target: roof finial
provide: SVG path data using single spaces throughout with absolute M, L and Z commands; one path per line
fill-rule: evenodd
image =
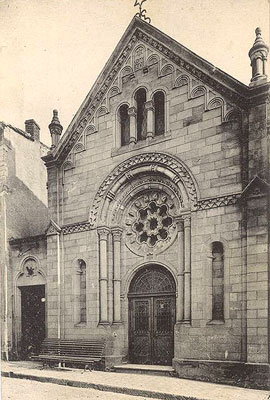
M 52 139 L 52 146 L 50 147 L 54 148 L 56 147 L 59 141 L 63 128 L 63 127 L 60 123 L 58 116 L 58 112 L 57 110 L 53 110 L 53 117 L 51 122 L 48 127 L 49 127 L 50 132 Z
M 142 19 L 143 19 L 149 23 L 151 23 L 151 19 L 148 17 L 146 17 L 146 11 L 147 10 L 143 9 L 142 8 L 143 3 L 147 0 L 140 0 L 142 1 L 135 0 L 134 7 L 139 6 L 139 12 L 134 15 L 137 16 Z
M 259 85 L 266 82 L 267 78 L 266 72 L 266 68 L 267 56 L 269 51 L 269 47 L 265 43 L 262 37 L 261 32 L 261 28 L 257 27 L 255 31 L 256 38 L 252 47 L 249 52 L 249 56 L 251 60 L 252 72 L 252 77 L 250 85 L 251 86 Z

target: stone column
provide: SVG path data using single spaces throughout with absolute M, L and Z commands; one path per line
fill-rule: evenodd
M 128 114 L 130 118 L 130 144 L 134 143 L 134 145 L 137 141 L 136 117 L 137 111 L 136 107 L 130 107 L 128 110 Z
M 191 220 L 190 216 L 185 216 L 184 219 L 184 235 L 185 253 L 185 257 L 184 280 L 184 320 L 185 322 L 189 322 L 191 318 Z
M 117 228 L 112 229 L 113 241 L 113 323 L 117 323 L 121 322 L 121 313 L 120 292 L 120 284 L 121 280 L 120 278 L 121 262 L 121 243 L 122 229 L 117 227 Z
M 98 227 L 99 243 L 99 274 L 100 304 L 100 323 L 108 323 L 108 256 L 107 243 L 108 239 L 109 229 L 105 227 Z
M 154 135 L 154 105 L 152 100 L 145 102 L 145 107 L 147 114 L 147 138 L 152 139 Z
M 182 219 L 177 220 L 178 238 L 178 271 L 177 275 L 178 279 L 178 286 L 177 311 L 177 322 L 183 321 L 184 317 L 184 223 Z

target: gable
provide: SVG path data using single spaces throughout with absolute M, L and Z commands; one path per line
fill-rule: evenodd
M 122 92 L 123 84 L 134 77 L 138 70 L 146 70 L 156 64 L 158 68 L 158 73 L 160 77 L 172 75 L 175 87 L 188 85 L 188 98 L 192 99 L 201 96 L 205 96 L 205 110 L 210 110 L 221 107 L 222 122 L 228 120 L 237 114 L 240 110 L 248 107 L 250 88 L 226 74 L 187 49 L 155 28 L 138 18 L 134 17 L 126 31 L 82 105 L 55 149 L 44 158 L 47 164 L 54 163 L 61 164 L 65 161 L 67 168 L 72 167 L 72 148 L 74 152 L 84 151 L 85 135 L 96 132 L 96 119 L 110 112 L 110 99 Z M 259 88 L 253 88 L 252 92 L 256 95 Z

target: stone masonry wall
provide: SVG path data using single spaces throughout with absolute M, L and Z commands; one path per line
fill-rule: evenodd
M 157 75 L 157 65 L 152 65 L 145 74 L 141 69 L 132 79 L 123 81 L 122 93 L 110 98 L 110 112 L 95 119 L 97 132 L 85 136 L 85 150 L 72 153 L 73 167 L 69 166 L 64 172 L 55 168 L 49 169 L 49 204 L 50 213 L 60 225 L 76 223 L 88 220 L 91 205 L 98 189 L 108 174 L 123 161 L 134 155 L 144 152 L 165 152 L 177 157 L 188 167 L 195 179 L 198 187 L 198 196 L 202 199 L 240 193 L 243 189 L 241 174 L 242 147 L 240 142 L 241 130 L 241 120 L 223 122 L 221 108 L 205 111 L 205 99 L 204 95 L 189 100 L 187 85 L 175 88 L 172 74 L 161 77 Z M 175 357 L 180 358 L 210 359 L 238 361 L 246 357 L 242 339 L 246 332 L 243 320 L 243 294 L 245 290 L 245 280 L 243 273 L 241 220 L 242 216 L 240 204 L 192 212 L 191 216 L 192 226 L 191 230 L 192 244 L 191 253 L 192 311 L 192 326 L 178 324 L 175 328 Z M 135 268 L 145 260 L 129 251 L 123 242 L 121 246 L 121 307 L 123 324 L 119 326 L 98 326 L 99 317 L 98 268 L 98 238 L 96 230 L 60 235 L 62 267 L 64 278 L 64 291 L 62 304 L 64 316 L 63 327 L 65 337 L 85 337 L 89 335 L 101 334 L 111 336 L 115 333 L 110 355 L 127 355 L 128 345 L 128 315 L 127 282 Z M 121 103 L 128 103 L 130 107 L 135 90 L 141 86 L 146 86 L 149 99 L 154 91 L 160 89 L 166 93 L 166 123 L 167 129 L 164 136 L 154 138 L 151 142 L 143 141 L 131 146 L 116 149 L 117 122 L 116 113 Z M 210 267 L 206 249 L 214 241 L 221 241 L 224 246 L 225 268 L 225 324 L 211 324 L 209 317 L 209 303 L 206 297 L 209 284 L 204 280 L 205 270 Z M 75 325 L 73 319 L 74 295 L 72 291 L 75 263 L 81 257 L 86 263 L 87 295 L 87 325 Z M 56 262 L 56 236 L 51 236 L 48 242 L 48 268 L 50 272 L 48 283 L 48 289 L 51 294 L 48 318 L 49 324 L 48 333 L 52 336 L 56 335 L 57 281 Z M 153 260 L 166 264 L 176 276 L 178 261 L 175 243 Z M 109 322 L 112 322 L 112 245 L 110 235 L 108 242 L 109 254 L 108 269 Z M 259 361 L 265 360 L 263 356 L 252 359 Z M 255 278 L 261 281 L 259 273 Z

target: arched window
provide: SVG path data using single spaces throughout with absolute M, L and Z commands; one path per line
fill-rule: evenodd
M 74 306 L 74 322 L 77 324 L 83 323 L 82 324 L 86 323 L 87 318 L 86 315 L 86 264 L 84 260 L 79 258 L 76 262 L 75 278 L 74 285 L 74 293 L 75 297 Z
M 224 251 L 223 246 L 221 242 L 216 241 L 212 243 L 212 320 L 224 320 Z
M 159 91 L 154 94 L 153 98 L 155 113 L 155 136 L 161 135 L 164 134 L 165 130 L 165 97 L 163 91 Z
M 147 130 L 147 119 L 145 107 L 146 97 L 146 93 L 145 89 L 141 88 L 136 92 L 135 97 L 137 108 L 137 142 L 146 138 Z
M 119 118 L 121 137 L 121 146 L 123 146 L 129 144 L 130 138 L 130 119 L 128 113 L 128 105 L 124 104 L 120 107 L 119 112 Z

